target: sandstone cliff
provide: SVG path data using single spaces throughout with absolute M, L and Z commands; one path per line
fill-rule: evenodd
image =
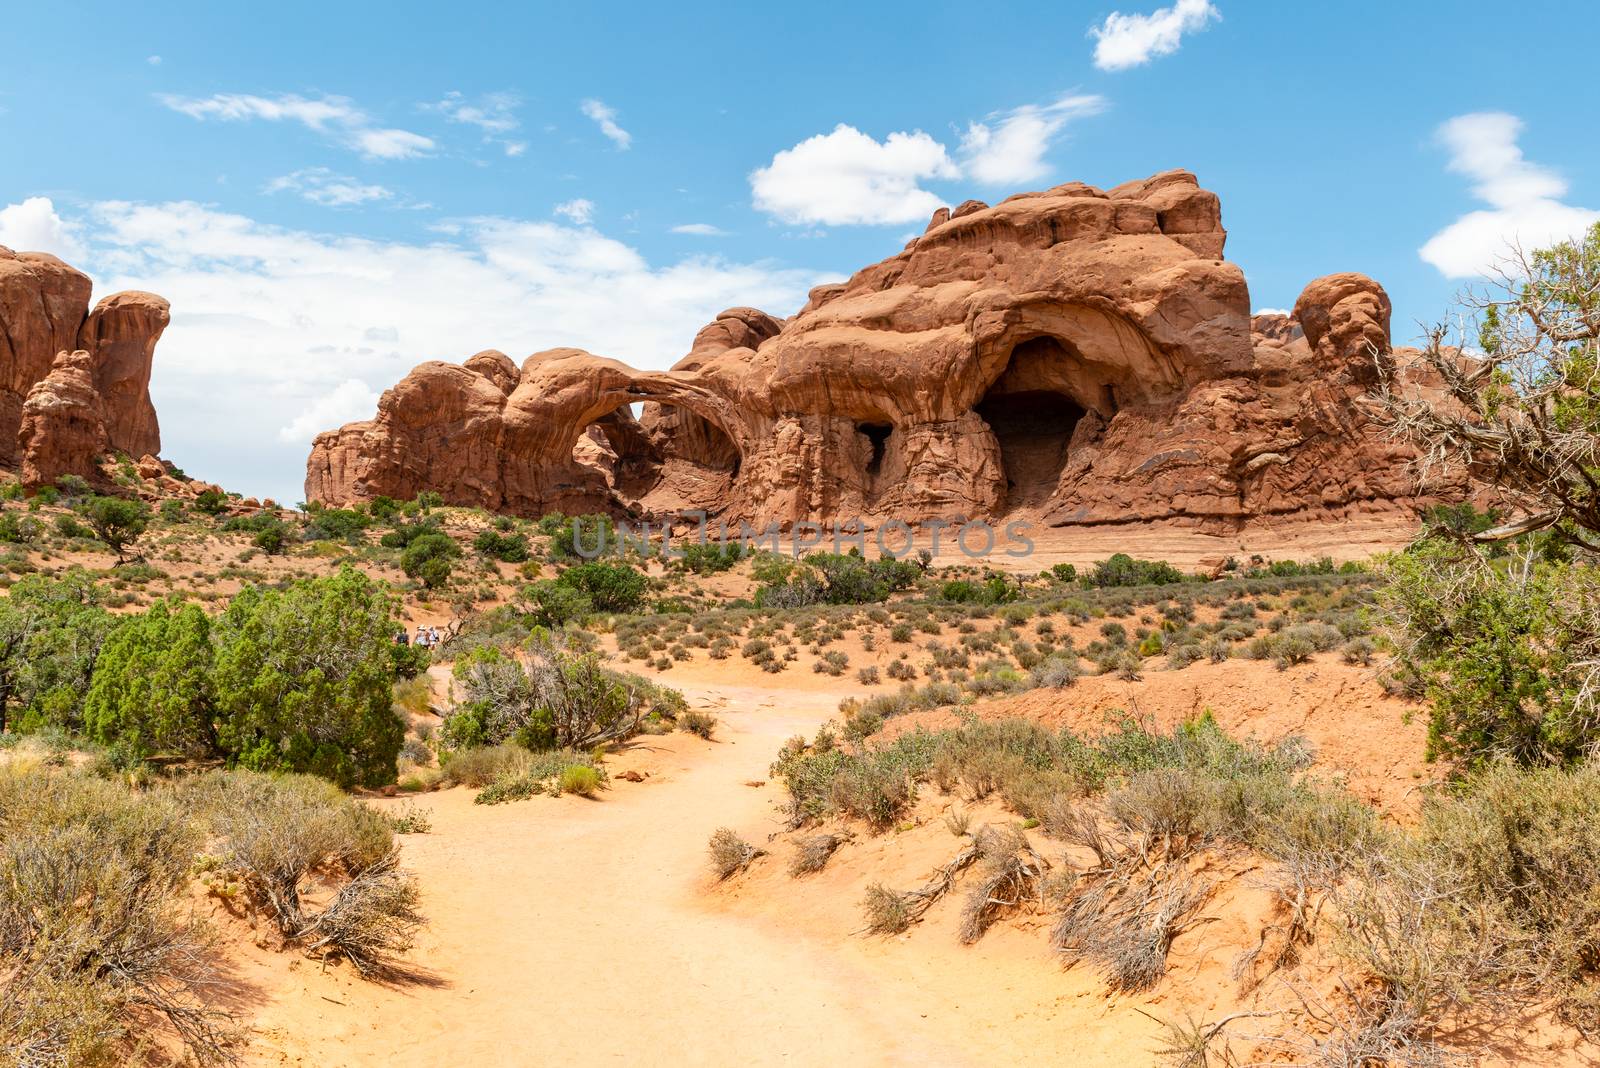
M 170 318 L 168 302 L 154 294 L 131 291 L 109 295 L 90 310 L 91 283 L 87 276 L 46 253 L 15 252 L 0 245 L 0 463 L 23 466 L 25 480 L 36 485 L 68 473 L 88 477 L 98 476 L 98 456 L 117 450 L 136 458 L 160 453 L 158 420 L 148 392 L 154 349 Z
M 818 287 L 795 317 L 783 321 L 751 308 L 730 309 L 700 331 L 687 355 L 668 371 L 643 371 L 572 348 L 533 354 L 519 367 L 501 353 L 481 353 L 461 365 L 425 362 L 382 396 L 375 418 L 319 435 L 308 462 L 307 499 L 335 503 L 436 489 L 451 502 L 525 514 L 703 506 L 728 518 L 761 522 L 853 516 L 915 520 L 1028 512 L 1053 525 L 1175 520 L 1218 531 L 1273 516 L 1336 517 L 1354 512 L 1413 508 L 1420 502 L 1403 451 L 1368 431 L 1356 405 L 1389 348 L 1389 302 L 1380 285 L 1358 274 L 1333 275 L 1309 284 L 1290 319 L 1253 318 L 1243 273 L 1222 257 L 1226 237 L 1217 197 L 1175 170 L 1104 191 L 1079 183 L 939 212 L 905 250 L 842 283 Z

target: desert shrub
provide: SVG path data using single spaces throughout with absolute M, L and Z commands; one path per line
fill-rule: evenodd
M 1372 640 L 1362 635 L 1348 640 L 1340 649 L 1341 657 L 1344 663 L 1352 665 L 1370 665 L 1375 655 L 1375 646 Z
M 1029 683 L 1051 689 L 1062 689 L 1078 682 L 1078 658 L 1069 653 L 1064 656 L 1055 656 L 1047 657 L 1029 672 Z
M 871 686 L 878 685 L 881 681 L 880 671 L 877 665 L 869 665 L 858 670 L 857 675 L 858 682 L 865 686 Z
M 385 816 L 395 834 L 428 834 L 432 828 L 432 822 L 427 810 L 411 802 L 407 802 L 395 812 Z
M 498 780 L 518 777 L 530 767 L 531 757 L 527 748 L 511 744 L 488 746 L 477 744 L 444 752 L 441 756 L 442 781 L 449 785 L 460 785 L 480 790 Z M 445 737 L 450 738 L 450 722 L 446 721 Z
M 229 1061 L 232 1020 L 208 1006 L 205 994 L 220 978 L 210 960 L 214 940 L 194 919 L 181 894 L 202 835 L 187 813 L 166 794 L 136 794 L 117 784 L 65 771 L 32 770 L 0 765 L 0 945 L 0 1060 L 20 1065 L 121 1064 L 122 1043 L 159 1027 L 175 1037 L 200 1064 Z
M 29 731 L 52 727 L 76 730 L 82 727 L 81 711 L 101 645 L 114 626 L 114 619 L 102 606 L 102 595 L 85 572 L 72 570 L 57 578 L 30 574 L 12 585 L 8 596 L 0 600 L 0 728 Z
M 447 583 L 452 572 L 453 561 L 461 552 L 455 541 L 443 533 L 427 532 L 409 540 L 402 553 L 400 562 L 402 570 L 408 577 L 421 582 L 426 588 L 433 589 L 441 587 Z
M 469 746 L 515 741 L 531 749 L 571 748 L 584 749 L 637 734 L 644 716 L 655 704 L 670 701 L 664 689 L 606 667 L 597 653 L 582 651 L 568 641 L 538 635 L 528 643 L 529 657 L 522 662 L 491 647 L 481 647 L 459 658 L 453 670 L 465 698 L 445 721 L 445 738 L 453 746 Z M 672 694 L 678 699 L 669 706 L 675 713 L 682 696 Z
M 1083 578 L 1085 585 L 1097 588 L 1165 585 L 1185 582 L 1185 576 L 1175 568 L 1163 561 L 1147 561 L 1134 558 L 1126 554 L 1118 553 L 1106 560 L 1097 563 L 1092 571 Z
M 593 560 L 599 557 L 616 554 L 621 548 L 614 523 L 609 516 L 599 514 L 569 517 L 555 513 L 541 518 L 539 525 L 540 532 L 548 536 L 547 553 L 552 560 L 561 561 Z
M 632 612 L 640 606 L 648 581 L 645 575 L 629 564 L 592 561 L 565 568 L 557 579 L 558 583 L 587 597 L 596 610 L 604 612 Z
M 257 527 L 252 542 L 255 547 L 270 555 L 282 555 L 295 539 L 294 531 L 288 525 L 275 517 L 266 516 L 267 521 Z
M 380 547 L 405 550 L 415 540 L 426 535 L 444 533 L 437 519 L 425 518 L 407 522 L 399 523 L 379 537 Z
M 814 873 L 823 869 L 839 847 L 853 837 L 848 831 L 833 833 L 822 833 L 806 836 L 800 840 L 790 865 L 790 874 L 794 877 Z
M 509 563 L 519 563 L 527 561 L 530 556 L 528 540 L 525 535 L 518 533 L 503 533 L 491 528 L 486 528 L 477 535 L 473 543 L 476 551 L 487 557 Z
M 1491 561 L 1472 549 L 1425 543 L 1386 562 L 1389 584 L 1379 593 L 1388 635 L 1396 645 L 1402 668 L 1414 675 L 1431 703 L 1428 755 L 1473 768 L 1504 758 L 1523 765 L 1571 765 L 1587 757 L 1599 742 L 1593 668 L 1600 653 L 1600 623 L 1594 612 L 1600 601 L 1600 574 L 1587 565 L 1545 561 L 1526 556 L 1515 561 Z
M 151 517 L 151 507 L 143 501 L 109 496 L 92 496 L 77 505 L 78 511 L 93 530 L 96 537 L 115 553 L 120 564 L 125 558 L 126 549 L 138 539 L 147 528 Z
M 194 499 L 194 508 L 209 516 L 216 516 L 226 511 L 229 503 L 227 495 L 220 490 L 208 488 L 199 492 Z
M 594 611 L 594 603 L 584 591 L 571 585 L 552 580 L 542 580 L 524 587 L 521 595 L 529 614 L 538 625 L 551 628 L 556 628 L 589 615 Z
M 213 660 L 209 619 L 199 606 L 157 602 L 145 614 L 124 618 L 107 637 L 96 660 L 83 707 L 84 729 L 92 739 L 139 757 L 161 752 L 198 759 L 219 753 L 214 717 Z
M 837 677 L 843 674 L 848 666 L 848 655 L 839 650 L 830 650 L 825 652 L 815 661 L 813 666 L 815 671 Z
M 54 523 L 57 533 L 67 539 L 78 539 L 92 537 L 93 533 L 91 529 L 79 522 L 77 518 L 69 514 L 57 515 Z M 164 503 L 180 504 L 180 502 L 169 501 Z M 163 519 L 167 517 L 163 507 Z M 7 537 L 0 540 L 15 540 Z
M 681 547 L 680 565 L 686 570 L 696 574 L 705 575 L 728 570 L 745 557 L 746 551 L 744 544 L 738 541 L 715 542 L 710 540 L 688 544 Z
M 361 534 L 372 522 L 371 516 L 354 509 L 324 509 L 315 510 L 301 535 L 305 541 L 329 540 L 350 541 L 359 540 Z
M 1600 906 L 1585 875 L 1600 851 L 1600 774 L 1587 766 L 1571 772 L 1550 768 L 1526 770 L 1501 765 L 1428 802 L 1420 827 L 1373 855 L 1339 896 L 1338 951 L 1371 976 L 1380 996 L 1373 1017 L 1398 1017 L 1414 1035 L 1459 1006 L 1504 1007 L 1532 998 L 1550 999 L 1571 1024 L 1593 1027 L 1589 978 L 1600 941 Z
M 315 957 L 344 956 L 365 976 L 391 973 L 398 957 L 408 950 L 422 919 L 416 908 L 418 894 L 414 879 L 399 868 L 391 825 L 383 815 L 345 795 L 328 782 L 306 775 L 263 776 L 244 772 L 218 772 L 202 777 L 189 788 L 189 801 L 204 815 L 215 835 L 220 874 L 239 885 L 251 908 L 273 922 L 281 939 Z M 312 874 L 332 881 L 337 888 L 321 909 L 309 908 L 301 891 Z
M 596 768 L 583 764 L 571 764 L 563 769 L 558 779 L 559 792 L 575 794 L 586 797 L 593 797 L 598 791 L 602 781 L 599 773 Z
M 606 781 L 606 775 L 594 752 L 585 753 L 570 749 L 547 750 L 535 754 L 516 747 L 501 747 L 509 751 L 498 773 L 473 799 L 476 804 L 490 805 L 525 799 L 542 794 L 557 796 L 567 791 L 591 798 Z
M 391 707 L 395 669 L 391 650 L 398 617 L 394 598 L 360 572 L 347 567 L 329 577 L 301 580 L 281 590 L 250 586 L 242 590 L 210 627 L 216 656 L 212 683 L 215 696 L 217 745 L 237 763 L 256 770 L 312 771 L 344 786 L 392 784 L 405 728 Z
M 677 718 L 677 725 L 678 729 L 688 732 L 708 741 L 712 740 L 717 722 L 716 718 L 711 714 L 695 710 L 681 712 Z
M 1315 652 L 1315 646 L 1310 639 L 1301 634 L 1285 633 L 1273 638 L 1270 645 L 1272 662 L 1280 671 L 1292 666 L 1307 662 Z
M 766 852 L 751 845 L 730 828 L 721 827 L 712 834 L 708 843 L 708 850 L 712 867 L 720 880 L 725 880 L 743 870 Z

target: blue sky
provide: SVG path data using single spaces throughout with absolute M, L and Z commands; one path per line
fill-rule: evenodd
M 147 287 L 174 300 L 174 322 L 158 350 L 153 388 L 169 459 L 232 488 L 296 502 L 312 433 L 372 412 L 376 395 L 417 362 L 499 348 L 514 356 L 569 343 L 645 366 L 667 366 L 684 352 L 698 324 L 733 303 L 791 315 L 810 286 L 894 253 L 937 203 L 986 200 L 1079 178 L 1102 187 L 1182 166 L 1222 196 L 1229 256 L 1246 270 L 1256 308 L 1288 308 L 1307 280 L 1339 269 L 1368 272 L 1391 291 L 1399 340 L 1442 314 L 1455 293 L 1505 239 L 1575 230 L 1600 209 L 1599 87 L 1589 71 L 1600 15 L 1590 3 L 1348 3 L 1324 5 L 1212 0 L 1102 0 L 1057 4 L 507 5 L 499 12 L 433 4 L 34 4 L 11 8 L 0 50 L 0 243 L 56 251 L 95 276 L 98 292 Z

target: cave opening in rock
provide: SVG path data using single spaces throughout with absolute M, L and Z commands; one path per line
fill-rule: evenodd
M 638 511 L 647 515 L 699 510 L 715 513 L 724 505 L 740 469 L 741 455 L 732 438 L 717 424 L 681 406 L 654 401 L 624 405 L 591 423 L 578 438 L 573 450 L 573 462 L 596 471 L 604 481 L 619 510 Z
M 865 472 L 870 476 L 877 476 L 881 470 L 888 440 L 894 428 L 887 424 L 863 423 L 857 425 L 857 430 L 868 439 L 871 449 Z
M 1006 503 L 1010 508 L 1042 504 L 1055 490 L 1068 458 L 1068 447 L 1077 424 L 1085 413 L 1085 408 L 1065 394 L 1048 390 L 1022 390 L 1007 392 L 991 389 L 975 409 L 995 435 L 1000 447 L 1002 464 L 1007 483 Z

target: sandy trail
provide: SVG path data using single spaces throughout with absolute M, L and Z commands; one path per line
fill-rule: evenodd
M 474 806 L 471 791 L 456 789 L 418 799 L 433 815 L 432 833 L 404 838 L 406 863 L 419 875 L 430 925 L 414 956 L 434 971 L 441 985 L 385 988 L 285 956 L 251 955 L 266 1001 L 257 1013 L 252 1055 L 257 1063 L 323 1065 L 393 1064 L 534 1065 L 572 1060 L 680 1064 L 979 1064 L 1001 1053 L 1074 1052 L 1073 1063 L 1096 1062 L 1051 1010 L 1065 992 L 1084 997 L 1088 984 L 1044 963 L 1038 947 L 962 962 L 950 947 L 866 940 L 836 928 L 811 937 L 772 918 L 736 914 L 711 881 L 704 854 L 710 830 L 729 824 L 758 844 L 776 827 L 773 783 L 756 789 L 783 738 L 812 730 L 830 715 L 842 693 L 785 693 L 748 687 L 688 688 L 690 702 L 724 717 L 714 745 L 680 735 L 642 738 L 640 747 L 611 761 L 613 772 L 637 766 L 651 771 L 644 784 L 619 782 L 598 801 L 540 798 L 498 806 Z M 1127 1048 L 1113 1058 L 1108 1034 L 1103 1056 L 1126 1066 Z

